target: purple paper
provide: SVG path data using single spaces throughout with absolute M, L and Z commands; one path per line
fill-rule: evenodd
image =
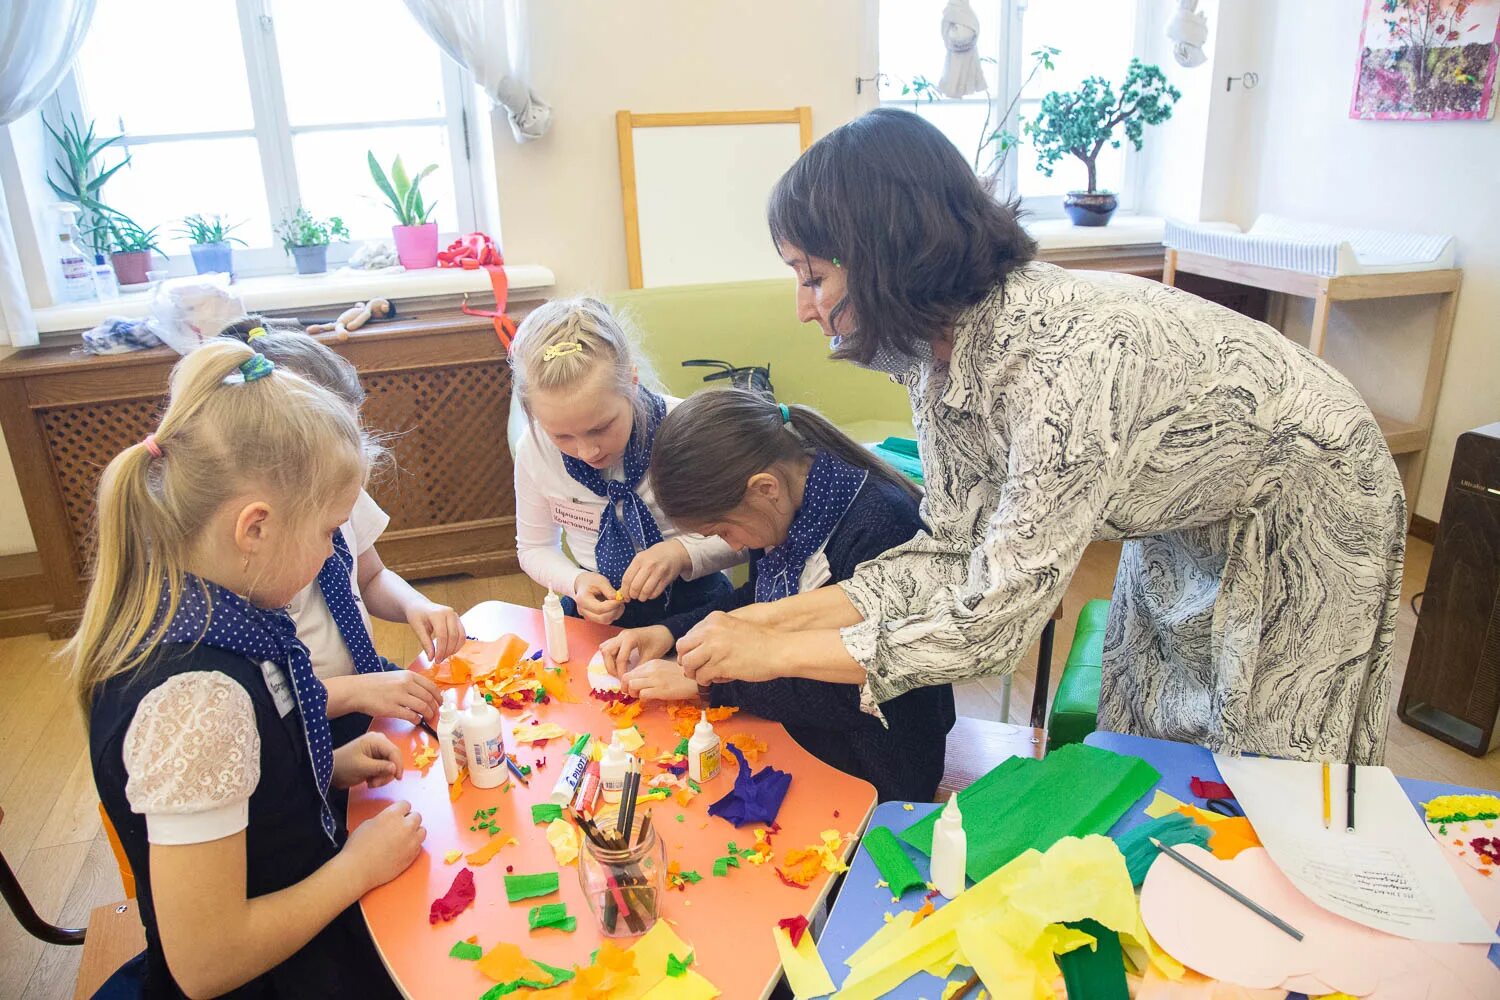
M 773 824 L 788 790 L 792 775 L 768 766 L 754 773 L 740 749 L 731 744 L 725 748 L 738 760 L 738 772 L 733 788 L 722 798 L 709 806 L 708 814 L 727 820 L 737 828 L 752 823 Z

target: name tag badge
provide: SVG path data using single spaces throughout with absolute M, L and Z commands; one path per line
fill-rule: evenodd
M 268 659 L 261 664 L 264 677 L 280 716 L 284 719 L 296 706 L 295 697 L 289 680 L 277 665 Z
M 553 499 L 549 501 L 554 522 L 564 529 L 573 529 L 598 532 L 605 504 L 602 500 L 596 503 L 586 502 L 574 499 Z

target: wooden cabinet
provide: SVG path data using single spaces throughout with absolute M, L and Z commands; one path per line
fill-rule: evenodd
M 342 343 L 320 338 L 356 365 L 368 394 L 362 417 L 369 428 L 386 436 L 395 458 L 392 470 L 370 484 L 370 492 L 392 518 L 379 549 L 386 564 L 410 578 L 516 571 L 512 466 L 506 440 L 511 381 L 504 352 L 490 323 L 453 310 L 367 328 Z M 92 552 L 94 498 L 102 468 L 121 448 L 139 441 L 156 426 L 175 353 L 165 348 L 108 357 L 76 356 L 68 347 L 29 349 L 0 361 L 0 419 L 40 555 L 47 629 L 55 638 L 71 633 L 80 614 Z

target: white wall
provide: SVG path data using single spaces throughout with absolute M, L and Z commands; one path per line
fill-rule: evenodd
M 1500 121 L 1418 122 L 1352 120 L 1348 117 L 1363 4 L 1272 0 L 1261 5 L 1264 33 L 1258 67 L 1265 119 L 1245 135 L 1251 148 L 1236 158 L 1259 173 L 1247 173 L 1230 205 L 1252 192 L 1254 210 L 1331 223 L 1455 235 L 1465 275 L 1429 455 L 1415 512 L 1435 521 L 1439 516 L 1457 434 L 1500 417 Z M 1431 299 L 1360 303 L 1334 309 L 1326 354 L 1377 408 L 1397 417 L 1415 417 L 1418 372 L 1423 368 L 1435 306 Z M 1289 310 L 1287 329 L 1294 334 L 1306 331 L 1309 309 Z
M 623 224 L 614 115 L 619 109 L 641 113 L 764 109 L 811 105 L 815 138 L 838 126 L 874 103 L 869 87 L 857 98 L 853 86 L 861 61 L 863 0 L 732 0 L 655 0 L 649 3 L 588 3 L 566 0 L 529 6 L 534 89 L 554 107 L 555 124 L 542 140 L 519 146 L 508 139 L 508 128 L 497 119 L 496 155 L 503 248 L 508 260 L 543 263 L 554 271 L 560 291 L 610 291 L 627 287 Z

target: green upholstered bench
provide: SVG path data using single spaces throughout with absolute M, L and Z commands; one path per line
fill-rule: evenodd
M 1047 727 L 1049 750 L 1068 744 L 1079 742 L 1096 729 L 1105 630 L 1109 611 L 1109 600 L 1097 599 L 1086 603 L 1080 612 L 1074 637 L 1052 705 Z

